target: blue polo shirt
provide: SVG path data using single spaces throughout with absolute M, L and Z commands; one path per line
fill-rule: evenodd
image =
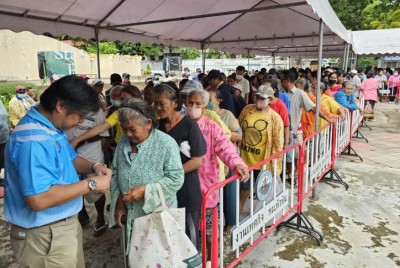
M 76 214 L 81 210 L 83 202 L 82 196 L 67 203 L 35 212 L 31 210 L 25 201 L 24 197 L 43 193 L 49 190 L 52 185 L 68 185 L 79 181 L 78 175 L 73 164 L 73 160 L 77 157 L 77 153 L 70 145 L 63 131 L 58 130 L 48 119 L 38 112 L 37 107 L 32 107 L 28 113 L 22 118 L 11 134 L 7 142 L 4 154 L 5 166 L 5 188 L 4 211 L 5 216 L 12 224 L 27 228 L 38 227 Z

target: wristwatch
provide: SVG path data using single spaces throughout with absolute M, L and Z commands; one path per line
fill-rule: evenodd
M 89 178 L 87 179 L 88 183 L 88 186 L 91 191 L 92 191 L 96 190 L 97 186 L 97 184 L 95 180 Z

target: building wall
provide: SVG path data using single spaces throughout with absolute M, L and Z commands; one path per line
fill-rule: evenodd
M 97 60 L 95 54 L 90 54 L 84 51 L 59 41 L 55 39 L 26 32 L 15 33 L 9 30 L 0 30 L 0 81 L 28 81 L 40 83 L 37 54 L 40 51 L 66 51 L 73 52 L 74 57 L 75 69 L 76 74 L 87 74 L 92 78 L 97 77 Z M 100 55 L 101 74 L 101 78 L 105 80 L 109 79 L 110 74 L 128 72 L 134 77 L 139 77 L 141 74 L 141 56 L 113 55 Z

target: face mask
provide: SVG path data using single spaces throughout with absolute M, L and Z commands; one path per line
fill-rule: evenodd
M 241 75 L 236 75 L 236 79 L 238 80 L 242 80 L 243 78 L 243 76 Z
M 214 105 L 210 100 L 206 108 L 209 110 L 214 111 Z
M 115 107 L 120 107 L 121 105 L 121 101 L 120 100 L 116 100 L 110 99 L 111 104 Z
M 187 113 L 191 118 L 196 120 L 197 119 L 201 117 L 202 115 L 202 108 L 188 107 L 187 108 Z
M 27 94 L 25 93 L 21 94 L 17 94 L 18 97 L 22 99 L 27 97 Z
M 329 81 L 328 79 L 329 84 L 333 85 L 334 84 L 338 81 L 336 80 L 329 79 Z
M 394 73 L 394 76 L 398 76 L 398 73 Z
M 261 100 L 257 100 L 257 109 L 261 109 L 259 110 L 266 108 L 268 104 L 268 103 L 267 99 L 259 99 Z

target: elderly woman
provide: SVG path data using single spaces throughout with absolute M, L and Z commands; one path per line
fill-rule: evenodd
M 337 92 L 334 96 L 335 99 L 342 107 L 355 111 L 358 109 L 362 112 L 362 109 L 358 107 L 356 103 L 355 102 L 355 97 L 353 92 L 355 91 L 355 84 L 351 81 L 347 81 L 343 83 L 343 88 Z
M 222 161 L 228 168 L 236 170 L 243 179 L 244 180 L 248 180 L 249 176 L 248 167 L 236 152 L 236 148 L 225 134 L 220 126 L 212 120 L 202 115 L 204 114 L 205 108 L 208 104 L 210 98 L 209 93 L 203 90 L 194 90 L 189 93 L 187 103 L 187 113 L 192 119 L 196 120 L 207 144 L 206 153 L 203 157 L 203 163 L 198 170 L 199 172 L 201 191 L 204 193 L 214 185 L 219 182 L 219 167 L 217 157 L 221 159 Z M 216 207 L 219 202 L 219 191 L 214 191 L 206 201 L 207 213 L 208 222 L 211 222 L 211 216 L 212 208 Z M 207 234 L 211 235 L 211 225 L 207 225 Z
M 184 174 L 180 158 L 178 146 L 173 138 L 166 134 L 156 129 L 158 125 L 155 112 L 149 104 L 142 100 L 136 99 L 129 99 L 123 107 L 119 109 L 118 116 L 124 134 L 121 138 L 116 149 L 112 165 L 113 173 L 111 188 L 111 215 L 115 216 L 110 218 L 110 228 L 116 224 L 122 227 L 121 218 L 123 215 L 127 215 L 127 247 L 129 250 L 131 227 L 134 219 L 145 215 L 152 212 L 156 207 L 160 205 L 160 200 L 155 185 L 157 183 L 161 184 L 166 200 L 166 204 L 170 207 L 177 207 L 176 193 L 181 188 L 184 178 Z
M 182 187 L 177 193 L 178 207 L 186 209 L 186 233 L 198 250 L 200 249 L 199 230 L 199 225 L 201 209 L 202 194 L 200 188 L 198 169 L 203 163 L 202 157 L 206 152 L 206 143 L 197 123 L 188 116 L 180 113 L 181 105 L 179 91 L 175 84 L 171 83 L 161 83 L 153 88 L 154 104 L 160 120 L 159 129 L 172 137 L 180 147 L 180 157 L 185 174 L 184 182 Z

